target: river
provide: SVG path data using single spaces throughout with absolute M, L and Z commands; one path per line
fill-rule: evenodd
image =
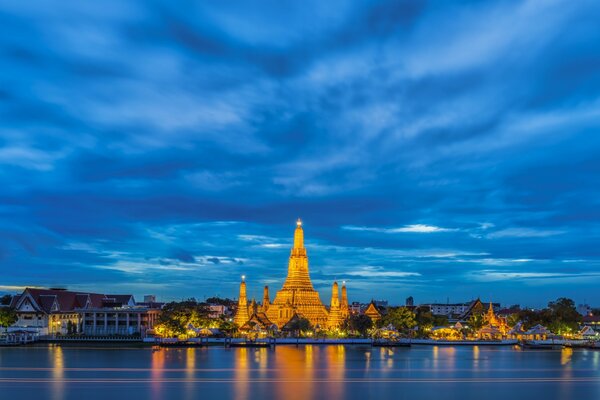
M 89 400 L 148 399 L 152 400 L 173 399 L 366 399 L 374 398 L 417 399 L 505 400 L 510 399 L 600 399 L 600 351 L 566 349 L 553 351 L 545 350 L 521 350 L 510 347 L 488 347 L 414 346 L 410 348 L 389 349 L 366 346 L 278 346 L 272 349 L 234 348 L 139 348 L 127 346 L 108 348 L 89 346 L 36 346 L 0 348 L 0 392 L 2 399 L 82 399 Z

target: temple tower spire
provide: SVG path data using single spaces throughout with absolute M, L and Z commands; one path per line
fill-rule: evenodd
M 263 312 L 266 312 L 268 309 L 270 305 L 269 290 L 268 286 L 265 286 L 264 288 L 263 297 L 262 308 Z
M 236 314 L 234 318 L 234 322 L 240 327 L 244 325 L 249 319 L 248 306 L 246 289 L 245 276 L 242 276 L 242 280 L 240 284 L 240 290 L 238 302 L 238 306 Z
M 332 288 L 332 294 L 329 313 L 328 315 L 327 326 L 329 329 L 333 329 L 338 328 L 341 324 L 340 306 L 339 293 L 338 283 L 334 281 Z
M 275 323 L 281 328 L 296 314 L 307 319 L 316 327 L 325 327 L 327 320 L 327 311 L 320 299 L 318 293 L 314 288 L 310 279 L 308 259 L 306 248 L 304 246 L 304 235 L 302 222 L 299 218 L 296 223 L 294 234 L 293 246 L 291 250 L 288 265 L 288 271 L 286 279 L 281 290 L 278 291 L 272 303 L 270 303 L 267 314 L 268 318 Z
M 284 285 L 284 289 L 297 290 L 303 290 L 314 291 L 309 275 L 308 259 L 306 249 L 304 246 L 304 235 L 302 226 L 302 222 L 299 218 L 296 223 L 296 228 L 294 234 L 294 243 L 290 255 L 288 266 L 288 274 Z
M 341 319 L 344 320 L 349 316 L 349 305 L 347 295 L 347 291 L 345 281 L 342 283 L 341 296 L 340 307 L 340 311 Z

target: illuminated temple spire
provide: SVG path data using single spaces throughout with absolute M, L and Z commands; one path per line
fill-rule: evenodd
M 304 235 L 302 222 L 299 218 L 296 223 L 293 246 L 290 253 L 287 277 L 281 290 L 277 292 L 274 300 L 270 305 L 267 314 L 268 318 L 273 322 L 277 324 L 280 328 L 284 325 L 296 314 L 308 319 L 313 326 L 319 326 L 324 327 L 327 321 L 327 311 L 320 300 L 318 292 L 314 288 L 310 279 L 307 253 L 304 244 Z
M 263 312 L 266 312 L 268 309 L 270 305 L 269 289 L 268 286 L 264 286 L 263 298 L 262 307 Z
M 244 325 L 249 319 L 247 298 L 246 289 L 245 276 L 242 276 L 242 280 L 240 284 L 240 289 L 239 293 L 238 306 L 236 314 L 234 318 L 234 322 L 240 327 Z
M 332 329 L 338 328 L 341 324 L 340 304 L 339 295 L 338 283 L 334 281 L 332 288 L 332 294 L 329 313 L 327 323 L 327 328 Z
M 347 291 L 345 281 L 342 284 L 341 294 L 340 311 L 340 315 L 342 320 L 344 320 L 348 317 L 349 313 L 349 307 L 347 295 Z

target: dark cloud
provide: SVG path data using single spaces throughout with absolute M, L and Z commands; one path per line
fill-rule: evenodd
M 279 287 L 286 272 L 295 218 L 304 218 L 314 283 L 327 299 L 332 279 L 347 280 L 353 300 L 386 297 L 400 303 L 410 294 L 423 301 L 464 300 L 476 296 L 537 305 L 562 295 L 598 302 L 599 178 L 600 31 L 596 28 L 599 8 L 593 1 L 544 3 L 391 1 L 365 2 L 236 2 L 113 2 L 98 4 L 11 3 L 0 6 L 0 71 L 0 260 L 1 286 L 44 285 L 112 290 L 115 285 L 138 294 L 157 293 L 166 299 L 219 294 L 234 297 L 241 274 L 259 297 L 262 284 Z

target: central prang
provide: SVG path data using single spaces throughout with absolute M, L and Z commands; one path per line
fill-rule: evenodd
M 316 328 L 322 328 L 333 329 L 339 327 L 348 314 L 345 284 L 342 291 L 342 298 L 340 302 L 337 282 L 334 282 L 332 290 L 332 299 L 329 311 L 320 300 L 319 294 L 314 288 L 310 279 L 307 253 L 304 244 L 304 234 L 302 226 L 302 222 L 299 218 L 296 223 L 296 228 L 294 234 L 294 242 L 289 259 L 287 277 L 281 290 L 277 292 L 274 302 L 269 302 L 268 287 L 265 286 L 263 305 L 259 306 L 254 302 L 248 306 L 244 281 L 240 287 L 240 298 L 238 302 L 238 309 L 235 320 L 241 329 L 248 321 L 262 321 L 261 325 L 267 321 L 275 325 L 280 329 L 293 319 L 299 317 L 307 319 Z M 249 311 L 248 307 L 255 307 Z

